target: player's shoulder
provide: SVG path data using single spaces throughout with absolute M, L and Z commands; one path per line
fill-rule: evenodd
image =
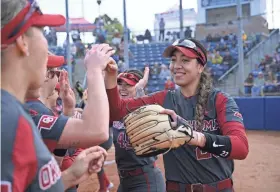
M 232 99 L 231 95 L 217 88 L 213 88 L 210 93 L 209 95 L 209 99 L 212 100 L 221 99 L 225 99 L 229 100 L 227 99 Z
M 23 105 L 13 96 L 6 92 L 1 90 L 2 95 L 1 102 L 1 127 L 2 127 L 1 131 L 2 135 L 6 136 L 1 138 L 7 142 L 11 142 L 15 136 L 19 128 L 22 128 L 22 126 L 26 127 L 30 127 L 30 130 L 34 125 L 31 119 L 27 113 L 24 109 Z
M 14 96 L 3 90 L 1 90 L 1 120 L 5 122 L 13 122 L 13 120 L 16 124 L 18 118 L 22 115 L 26 113 L 25 112 L 22 105 Z
M 32 117 L 35 113 L 40 114 L 51 115 L 51 116 L 55 114 L 40 101 L 38 100 L 27 100 L 25 104 L 24 105 L 24 106 L 27 110 Z

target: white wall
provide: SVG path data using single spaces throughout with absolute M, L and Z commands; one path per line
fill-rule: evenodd
M 258 15 L 265 13 L 267 10 L 267 0 L 253 0 L 250 2 L 251 16 Z M 198 9 L 197 16 L 197 23 L 199 24 L 206 23 L 206 9 L 222 7 L 227 7 L 225 6 L 210 6 L 206 8 L 205 7 L 201 7 L 201 1 L 203 0 L 197 0 L 197 5 Z M 226 6 L 231 6 L 236 4 L 230 4 Z M 273 0 L 276 1 L 278 0 Z
M 197 11 L 198 9 L 197 14 L 197 24 L 201 24 L 206 23 L 206 13 L 205 8 L 201 7 L 201 1 L 203 0 L 197 0 Z

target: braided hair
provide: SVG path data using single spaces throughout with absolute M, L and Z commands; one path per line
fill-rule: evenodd
M 195 109 L 195 116 L 196 124 L 196 128 L 198 131 L 202 131 L 204 123 L 204 115 L 205 109 L 207 105 L 208 99 L 210 93 L 213 88 L 212 79 L 209 73 L 205 70 L 201 73 L 201 75 L 198 87 L 197 88 L 198 97 Z M 196 45 L 196 46 L 200 48 L 207 58 L 207 51 L 202 44 L 198 41 L 194 39 L 190 38 L 189 40 L 193 41 Z M 205 64 L 201 63 L 199 64 L 203 64 L 203 65 Z

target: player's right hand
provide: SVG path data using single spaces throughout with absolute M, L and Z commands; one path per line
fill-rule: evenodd
M 92 173 L 96 173 L 100 171 L 107 156 L 107 153 L 102 147 L 96 146 L 85 149 L 75 158 L 75 160 L 72 165 L 67 171 L 71 174 L 71 180 L 73 179 L 74 184 L 78 184 L 84 181 L 89 178 L 89 177 Z
M 105 70 L 105 69 L 110 61 L 110 57 L 115 53 L 115 50 L 107 44 L 97 44 L 92 46 L 92 49 L 88 50 L 87 52 L 84 60 L 85 66 L 88 72 L 90 73 L 90 71 L 98 69 L 101 70 Z
M 111 76 L 118 75 L 118 66 L 114 59 L 112 58 L 110 58 L 108 63 L 105 69 L 106 76 L 107 75 Z

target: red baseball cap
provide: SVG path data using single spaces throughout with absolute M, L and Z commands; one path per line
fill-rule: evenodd
M 49 27 L 55 26 L 59 26 L 64 25 L 66 20 L 64 16 L 60 15 L 57 15 L 43 14 L 40 9 L 36 1 L 34 0 L 28 0 L 28 2 L 26 6 L 7 24 L 1 29 L 1 49 L 5 48 L 6 47 L 10 44 L 14 42 L 14 41 L 31 27 L 33 26 L 40 27 L 51 26 Z
M 171 57 L 173 52 L 176 50 L 180 51 L 181 52 L 186 56 L 193 59 L 195 58 L 199 58 L 199 57 L 196 52 L 192 49 L 178 46 L 176 46 L 170 45 L 172 46 L 168 46 L 165 50 L 164 49 L 163 56 L 167 58 Z
M 140 80 L 139 77 L 136 76 L 136 75 L 129 73 L 120 73 L 118 76 L 117 81 L 120 82 L 118 81 L 123 81 L 127 83 L 128 85 L 135 86 L 139 81 Z
M 166 48 L 163 53 L 163 56 L 167 58 L 170 58 L 175 50 L 177 50 L 181 52 L 187 57 L 194 59 L 199 59 L 204 66 L 207 62 L 207 58 L 206 58 L 204 53 L 203 52 L 196 44 L 196 43 L 188 39 L 185 40 L 180 41 L 176 41 L 171 45 Z
M 55 68 L 59 67 L 63 65 L 65 61 L 63 56 L 57 56 L 53 54 L 50 52 L 49 51 L 47 66 L 49 68 Z

